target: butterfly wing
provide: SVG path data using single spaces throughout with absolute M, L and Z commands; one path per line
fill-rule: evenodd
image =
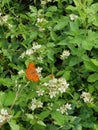
M 39 80 L 38 74 L 37 74 L 35 66 L 32 62 L 30 62 L 27 69 L 26 70 L 26 75 L 28 80 L 31 80 L 35 82 L 38 82 Z

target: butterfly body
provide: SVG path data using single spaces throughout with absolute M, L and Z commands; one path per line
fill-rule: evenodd
M 30 62 L 26 70 L 26 76 L 28 80 L 33 80 L 31 81 L 38 82 L 39 81 L 39 77 L 37 73 L 36 68 L 34 64 L 35 63 Z

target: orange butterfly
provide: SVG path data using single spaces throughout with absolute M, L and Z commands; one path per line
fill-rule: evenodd
M 37 73 L 35 65 L 31 62 L 30 62 L 27 69 L 26 70 L 26 76 L 28 80 L 33 80 L 31 81 L 38 82 L 39 81 L 39 77 Z

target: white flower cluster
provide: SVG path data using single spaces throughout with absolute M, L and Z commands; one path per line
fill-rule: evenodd
M 43 107 L 43 103 L 42 102 L 37 100 L 38 99 L 33 98 L 31 103 L 31 107 L 30 107 L 33 112 L 36 108 L 42 108 Z
M 21 75 L 25 73 L 24 70 L 21 70 L 17 72 L 19 73 L 17 74 Z
M 78 18 L 78 16 L 74 14 L 71 14 L 69 15 L 70 19 L 71 20 L 73 21 Z
M 12 27 L 12 25 L 8 23 L 7 22 L 9 18 L 9 15 L 4 15 L 3 17 L 1 12 L 0 14 L 0 25 L 2 25 L 6 23 L 7 24 L 9 29 L 13 28 Z
M 27 55 L 28 56 L 29 56 L 37 52 L 41 47 L 42 46 L 37 43 L 35 41 L 33 44 L 33 47 L 29 49 L 28 49 L 24 52 L 22 53 L 20 57 L 23 58 Z
M 0 123 L 2 123 L 11 118 L 11 114 L 10 116 L 6 109 L 1 109 L 0 114 Z
M 42 68 L 41 67 L 37 67 L 36 70 L 38 75 L 41 80 L 42 77 L 42 73 L 41 75 Z
M 93 102 L 93 98 L 92 98 L 90 93 L 86 92 L 82 92 L 81 97 L 83 99 L 85 103 L 92 103 Z
M 70 54 L 69 50 L 64 50 L 60 56 L 60 59 L 63 60 L 67 59 Z
M 39 96 L 43 96 L 44 94 L 44 90 L 40 89 L 36 91 L 37 95 Z
M 68 114 L 68 110 L 72 109 L 71 106 L 71 104 L 66 103 L 68 104 L 63 105 L 58 109 L 56 110 L 58 111 L 63 114 L 69 115 Z
M 52 0 L 41 0 L 41 5 L 45 6 L 47 2 L 52 2 Z
M 7 15 L 3 16 L 0 16 L 0 25 L 2 25 L 7 22 L 9 16 Z
M 40 17 L 41 13 L 40 15 L 38 13 L 38 17 L 37 20 L 36 25 L 39 29 L 39 31 L 44 31 L 46 29 L 40 24 L 42 23 L 43 24 L 44 23 L 45 24 L 49 22 L 44 18 L 41 16 Z
M 69 85 L 64 78 L 60 78 L 56 79 L 58 78 L 55 78 L 51 79 L 48 83 L 44 83 L 44 86 L 47 86 L 49 90 L 49 94 L 50 98 L 52 98 L 56 96 L 57 94 L 61 93 L 61 94 L 65 92 L 66 92 L 67 89 Z

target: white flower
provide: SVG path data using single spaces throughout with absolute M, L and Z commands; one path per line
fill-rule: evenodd
M 49 94 L 51 99 L 54 97 L 56 97 L 56 94 L 59 92 L 55 91 L 50 91 Z
M 43 58 L 40 56 L 36 58 L 41 62 L 43 62 Z
M 41 45 L 37 44 L 39 43 L 33 42 L 33 45 L 32 50 L 35 52 L 41 48 Z
M 62 93 L 66 92 L 67 89 L 69 85 L 64 78 L 60 78 L 58 79 L 60 86 L 59 84 L 58 90 Z
M 32 49 L 33 48 L 26 50 L 25 54 L 26 52 L 26 55 L 30 55 L 34 53 Z
M 36 70 L 39 77 L 39 78 L 43 78 L 42 77 L 41 73 L 42 69 L 41 67 L 37 67 Z
M 43 104 L 41 101 L 37 101 L 37 108 L 42 108 Z
M 72 21 L 78 18 L 78 16 L 74 14 L 70 14 L 69 16 Z
M 70 54 L 69 50 L 64 50 L 60 56 L 60 59 L 64 60 L 65 59 L 70 55 Z
M 31 108 L 32 112 L 33 111 L 36 109 L 36 105 L 34 104 L 32 104 L 30 108 Z
M 47 2 L 51 2 L 53 0 L 47 0 Z
M 8 28 L 11 29 L 13 27 L 12 24 L 8 24 Z
M 24 74 L 24 71 L 22 70 L 21 69 L 18 73 L 19 75 Z
M 93 101 L 93 100 L 90 93 L 86 92 L 82 92 L 81 97 L 84 101 L 86 103 L 92 103 Z
M 46 1 L 45 0 L 41 0 L 41 4 L 44 5 L 46 5 Z
M 7 110 L 3 109 L 1 109 L 1 115 L 5 115 L 4 116 L 8 115 L 8 114 Z
M 32 112 L 33 111 L 37 108 L 39 108 L 43 106 L 43 103 L 42 102 L 37 100 L 34 98 L 32 100 L 32 104 L 30 108 L 31 108 Z
M 24 58 L 26 54 L 27 53 L 23 52 L 20 57 L 23 58 Z
M 0 122 L 2 123 L 5 119 L 6 118 L 2 115 L 0 115 Z
M 35 92 L 39 95 L 37 96 L 43 96 L 44 92 L 44 90 L 40 90 L 42 89 L 38 90 Z
M 72 110 L 71 106 L 72 105 L 67 103 L 65 106 L 67 107 L 65 108 L 70 110 L 71 108 Z
M 71 104 L 70 104 L 66 103 L 68 104 L 63 105 L 58 109 L 56 110 L 62 113 L 63 114 L 69 115 L 68 114 L 68 110 L 72 109 L 71 106 Z
M 43 85 L 47 87 L 49 91 L 49 94 L 50 98 L 56 97 L 57 94 L 66 92 L 66 90 L 67 90 L 69 85 L 64 78 L 60 78 L 56 79 L 58 78 L 55 78 L 51 79 L 47 82 L 49 83 L 44 83 Z
M 11 118 L 11 114 L 10 116 L 6 109 L 4 109 L 2 108 L 0 112 L 0 121 L 1 123 L 5 121 L 6 120 L 10 119 Z

